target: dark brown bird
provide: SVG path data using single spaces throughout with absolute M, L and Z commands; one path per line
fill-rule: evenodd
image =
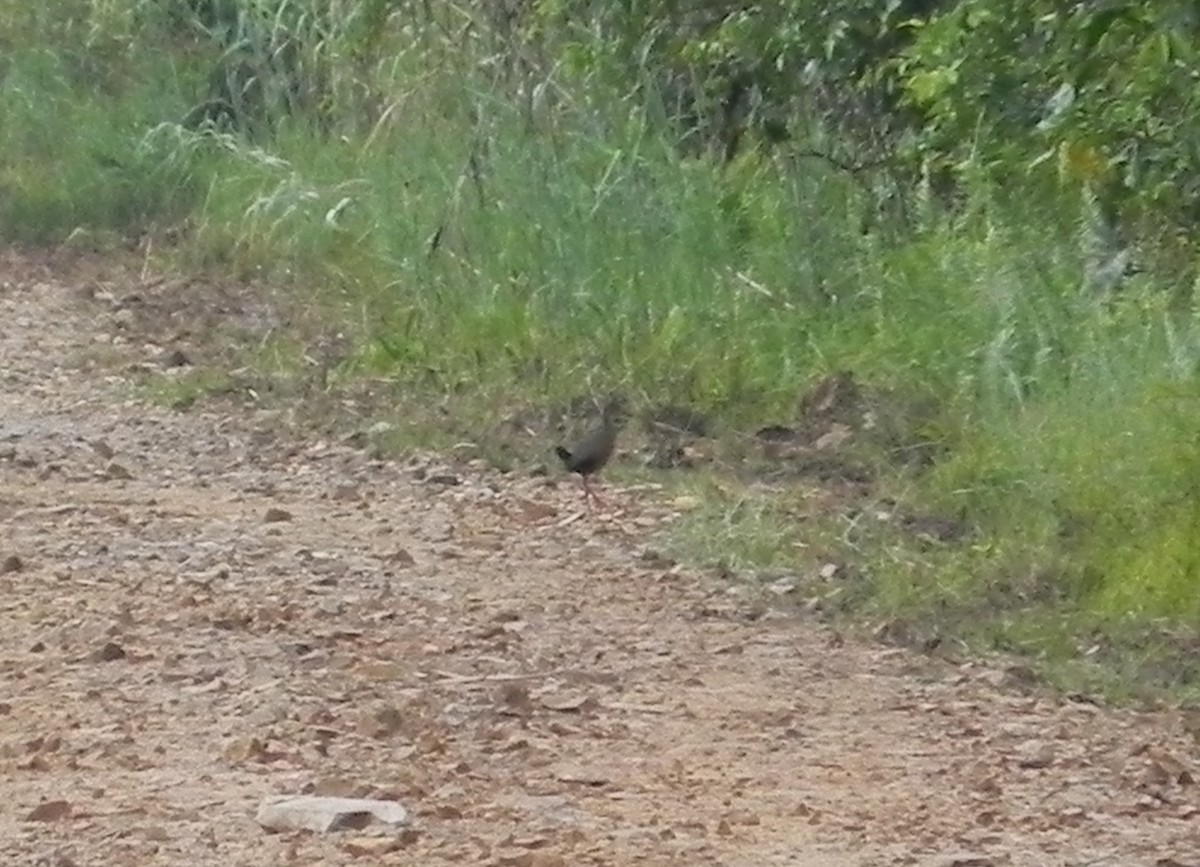
M 582 482 L 585 504 L 593 500 L 600 502 L 600 498 L 590 487 L 589 478 L 600 471 L 612 457 L 622 420 L 622 406 L 620 400 L 612 399 L 604 406 L 597 426 L 586 434 L 570 449 L 560 445 L 555 446 L 555 452 L 569 471 L 579 475 Z

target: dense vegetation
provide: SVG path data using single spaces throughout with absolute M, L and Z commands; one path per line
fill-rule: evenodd
M 857 578 L 827 592 L 840 606 L 1058 659 L 1107 659 L 1139 677 L 1192 683 L 1197 671 L 1180 658 L 1200 623 L 1200 344 L 1195 293 L 1200 193 L 1200 10 L 1185 0 L 1061 4 L 1043 0 L 773 0 L 757 4 L 712 0 L 461 0 L 70 0 L 46 5 L 0 0 L 0 233 L 18 242 L 175 230 L 185 265 L 259 274 L 323 300 L 358 340 L 338 375 L 384 375 L 409 391 L 484 405 L 561 400 L 587 389 L 623 387 L 649 403 L 684 402 L 742 429 L 795 417 L 797 398 L 826 372 L 845 369 L 895 405 L 905 437 L 938 445 L 936 461 L 888 463 L 878 493 L 977 527 L 969 542 L 921 548 L 889 535 L 823 525 L 839 557 L 854 554 Z M 806 566 L 795 542 L 821 526 L 796 524 L 790 496 L 712 485 L 693 519 L 706 556 L 740 565 Z

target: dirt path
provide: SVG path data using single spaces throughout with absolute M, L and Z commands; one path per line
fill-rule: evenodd
M 133 402 L 111 362 L 111 306 L 79 299 L 79 271 L 0 253 L 0 810 L 0 863 L 55 867 L 144 864 L 681 865 L 1200 865 L 1200 788 L 1191 781 L 1198 748 L 1175 717 L 1106 710 L 1008 689 L 994 670 L 936 664 L 898 650 L 839 642 L 810 622 L 781 618 L 749 623 L 727 588 L 640 556 L 660 517 L 635 493 L 618 494 L 623 518 L 562 523 L 577 508 L 577 490 L 568 485 L 374 461 L 345 444 L 283 442 L 266 414 L 173 413 Z M 362 831 L 325 836 L 267 833 L 253 819 L 265 795 L 312 791 L 394 796 L 417 816 L 413 833 L 383 842 Z

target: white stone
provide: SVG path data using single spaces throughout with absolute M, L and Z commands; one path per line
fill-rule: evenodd
M 265 800 L 258 809 L 256 820 L 263 828 L 276 831 L 301 829 L 322 833 L 344 830 L 360 830 L 368 826 L 379 824 L 391 829 L 401 828 L 409 822 L 409 812 L 398 802 L 372 799 L 319 796 L 277 796 Z

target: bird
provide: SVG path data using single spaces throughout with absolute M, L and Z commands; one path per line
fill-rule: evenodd
M 600 498 L 591 488 L 589 478 L 599 472 L 611 458 L 622 421 L 623 405 L 617 397 L 608 401 L 602 409 L 598 424 L 569 449 L 560 444 L 555 446 L 555 452 L 568 471 L 578 474 L 581 478 L 585 505 L 590 505 L 591 499 L 600 502 Z

